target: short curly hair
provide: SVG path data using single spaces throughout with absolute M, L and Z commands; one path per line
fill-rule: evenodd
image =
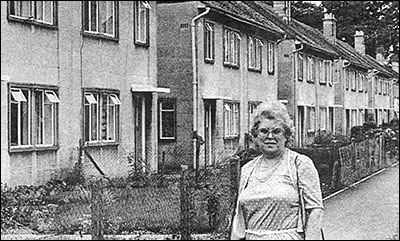
M 252 123 L 251 133 L 255 138 L 257 135 L 257 131 L 260 124 L 261 120 L 266 119 L 273 119 L 277 120 L 281 124 L 285 131 L 285 135 L 288 140 L 292 138 L 294 130 L 293 123 L 291 119 L 287 110 L 286 106 L 279 101 L 273 100 L 271 101 L 263 102 L 257 106 L 255 114 L 253 118 Z

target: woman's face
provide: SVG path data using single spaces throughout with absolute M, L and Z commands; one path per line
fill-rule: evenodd
M 277 120 L 273 119 L 262 119 L 258 127 L 257 132 L 256 142 L 259 147 L 261 152 L 266 155 L 271 157 L 278 156 L 285 148 L 285 144 L 287 140 L 285 135 L 285 131 L 281 124 Z

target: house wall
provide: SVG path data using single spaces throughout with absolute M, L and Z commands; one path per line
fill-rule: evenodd
M 165 165 L 174 165 L 181 166 L 179 164 L 192 165 L 193 153 L 192 142 L 193 120 L 193 78 L 191 32 L 191 19 L 198 14 L 196 2 L 183 2 L 172 4 L 159 4 L 158 7 L 158 58 L 157 62 L 158 66 L 158 80 L 159 86 L 164 86 L 170 88 L 170 94 L 160 94 L 160 98 L 176 98 L 176 122 L 177 126 L 176 141 L 159 141 L 159 150 L 160 162 L 164 153 Z
M 220 162 L 225 157 L 231 154 L 244 144 L 244 135 L 248 129 L 248 101 L 264 101 L 268 99 L 277 99 L 277 68 L 271 76 L 267 70 L 267 41 L 277 42 L 270 35 L 255 27 L 246 25 L 215 13 L 211 13 L 196 21 L 196 31 L 198 79 L 197 128 L 198 134 L 204 138 L 205 134 L 205 116 L 204 101 L 211 97 L 215 102 L 215 128 L 213 149 L 220 153 L 216 153 L 216 161 Z M 171 93 L 163 96 L 177 99 L 177 142 L 160 142 L 160 156 L 163 152 L 167 153 L 172 151 L 176 155 L 175 162 L 184 162 L 190 166 L 192 165 L 191 155 L 193 146 L 192 140 L 193 122 L 193 76 L 191 34 L 190 29 L 181 29 L 181 24 L 191 23 L 191 19 L 198 14 L 196 2 L 184 2 L 173 4 L 159 4 L 159 35 L 158 64 L 159 84 L 171 88 Z M 232 68 L 223 65 L 223 32 L 224 26 L 237 30 L 241 35 L 240 50 L 240 68 Z M 224 110 L 223 106 L 225 100 L 230 100 L 240 102 L 240 137 L 233 140 L 224 138 Z M 264 43 L 261 73 L 249 71 L 247 63 L 247 33 L 260 38 Z M 204 20 L 214 23 L 215 31 L 215 58 L 213 64 L 205 63 L 204 58 Z M 183 149 L 187 160 L 179 160 L 178 149 Z M 200 159 L 204 158 L 204 144 L 200 154 Z M 275 53 L 275 64 L 277 67 L 277 58 Z M 168 162 L 172 157 L 166 157 Z M 205 164 L 201 160 L 200 165 Z
M 128 174 L 128 167 L 124 157 L 125 153 L 132 151 L 134 147 L 133 128 L 134 119 L 133 112 L 131 84 L 142 84 L 157 85 L 156 50 L 156 15 L 157 7 L 154 1 L 150 2 L 152 8 L 150 12 L 150 48 L 135 47 L 133 39 L 133 2 L 119 2 L 119 40 L 115 41 L 101 38 L 86 37 L 81 35 L 82 21 L 82 2 L 70 1 L 58 1 L 58 27 L 54 29 L 41 27 L 19 22 L 7 21 L 7 1 L 1 1 L 1 28 L 3 36 L 1 40 L 2 47 L 1 74 L 9 76 L 9 83 L 19 83 L 49 85 L 57 86 L 59 100 L 58 151 L 26 151 L 17 153 L 3 152 L 8 149 L 8 140 L 2 138 L 2 166 L 9 166 L 10 176 L 5 175 L 3 180 L 8 181 L 10 185 L 32 184 L 37 185 L 43 183 L 54 175 L 62 175 L 63 171 L 73 167 L 79 156 L 78 150 L 79 140 L 83 138 L 83 111 L 82 107 L 83 95 L 83 88 L 98 88 L 119 90 L 121 103 L 120 110 L 120 145 L 93 147 L 88 150 L 106 174 L 112 176 L 124 176 Z M 8 96 L 8 91 L 2 81 L 2 116 L 7 116 L 7 109 L 3 107 L 8 105 L 8 101 L 4 96 Z M 115 162 L 102 157 L 107 153 L 114 153 Z M 156 140 L 156 132 L 152 130 L 150 139 Z M 157 114 L 153 111 L 152 122 L 156 121 Z

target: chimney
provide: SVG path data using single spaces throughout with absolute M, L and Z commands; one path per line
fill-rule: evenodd
M 335 44 L 336 40 L 336 20 L 333 14 L 334 13 L 326 13 L 324 14 L 323 25 L 323 33 L 326 38 L 332 43 Z
M 384 65 L 385 65 L 385 60 L 384 55 L 385 51 L 383 45 L 382 47 L 381 45 L 377 47 L 376 50 L 376 59 L 379 64 Z
M 273 8 L 275 12 L 285 23 L 287 23 L 291 21 L 291 1 L 273 1 Z
M 359 54 L 365 55 L 365 43 L 364 32 L 362 31 L 356 31 L 354 37 L 354 47 Z

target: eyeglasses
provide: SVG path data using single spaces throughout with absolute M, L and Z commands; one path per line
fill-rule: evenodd
M 285 132 L 282 128 L 275 128 L 271 130 L 269 130 L 265 128 L 262 128 L 258 130 L 258 134 L 261 135 L 265 136 L 269 136 L 269 134 L 271 134 L 275 137 L 281 135 Z

